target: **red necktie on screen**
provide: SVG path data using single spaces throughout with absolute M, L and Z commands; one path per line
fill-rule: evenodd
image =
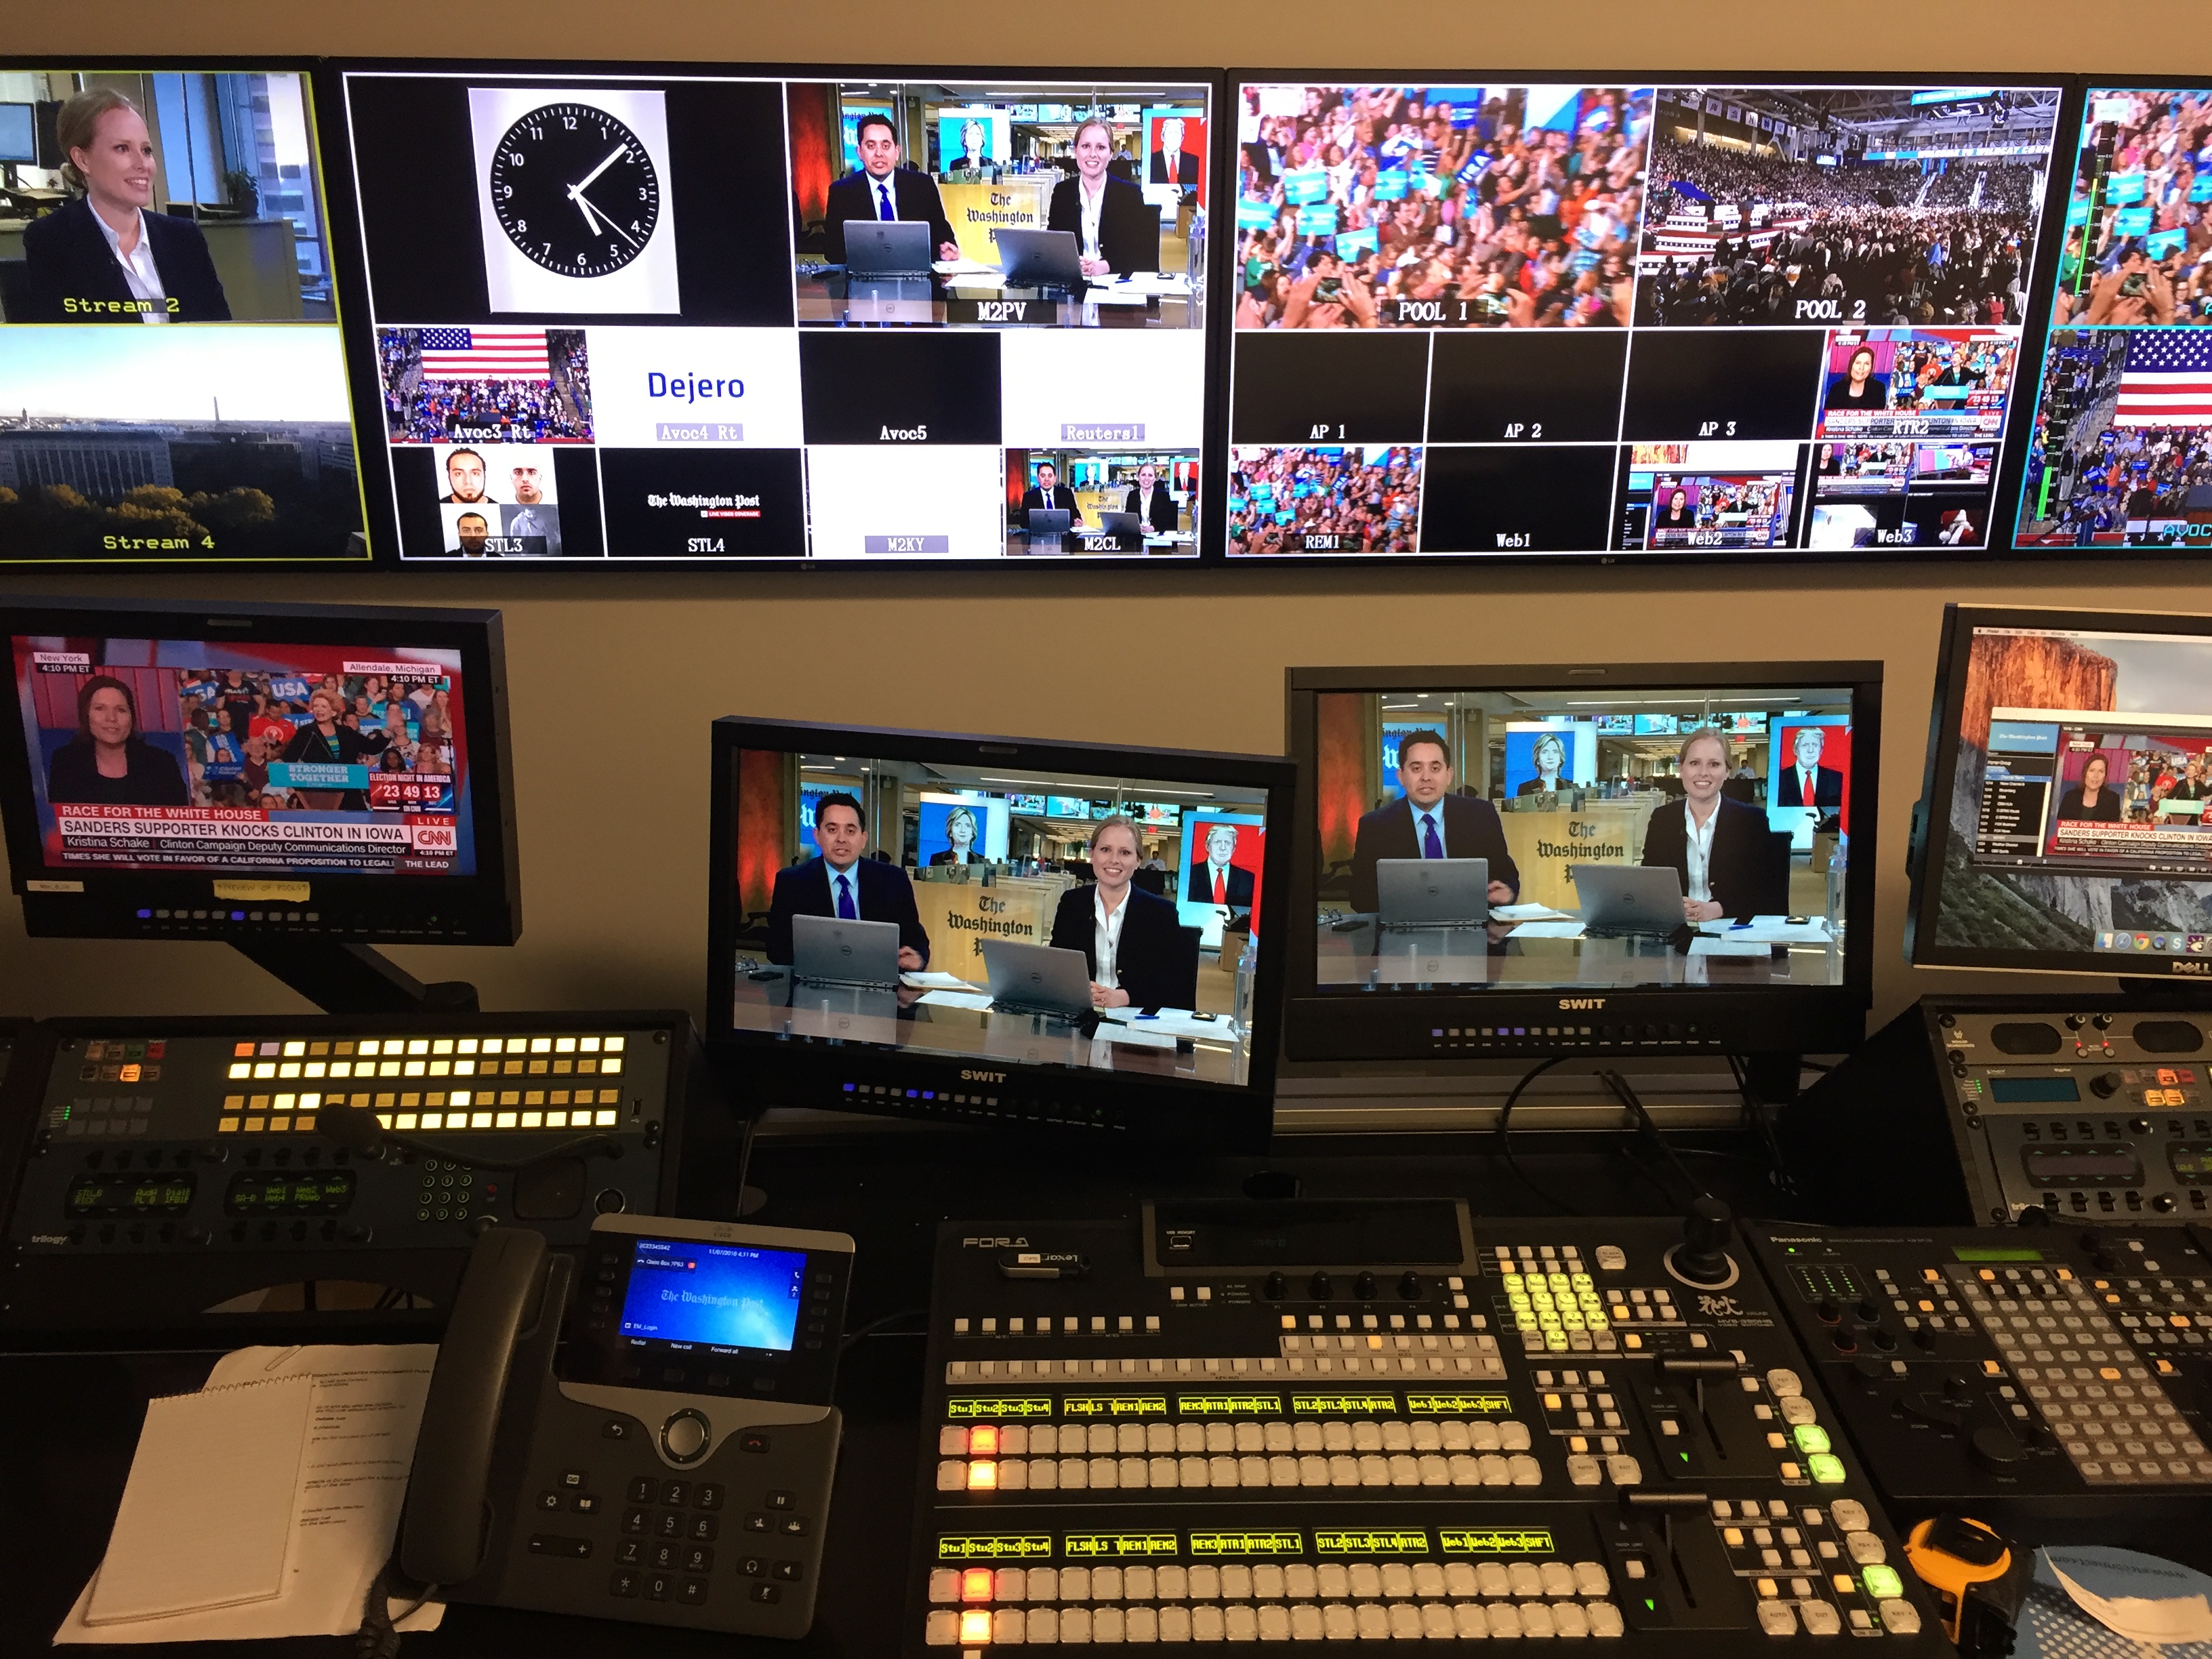
M 1168 161 L 1168 182 L 1174 184 L 1177 182 L 1177 158 L 1171 155 Z
M 1808 805 L 1815 805 L 1815 773 L 1808 769 L 1801 774 L 1801 797 L 1803 804 Z
M 1215 867 L 1214 874 L 1212 902 L 1217 905 L 1225 905 L 1225 872 L 1221 867 Z

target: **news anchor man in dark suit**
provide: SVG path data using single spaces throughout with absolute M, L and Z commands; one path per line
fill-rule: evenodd
M 155 149 L 141 113 L 122 94 L 103 88 L 79 93 L 63 106 L 56 118 L 57 140 L 67 159 L 64 178 L 84 194 L 25 228 L 22 238 L 31 315 L 9 321 L 143 323 L 230 320 L 228 302 L 200 229 L 190 221 L 154 210 Z
M 1225 905 L 1232 910 L 1249 910 L 1254 905 L 1256 881 L 1254 871 L 1233 862 L 1238 836 L 1236 825 L 1217 823 L 1208 828 L 1204 844 L 1205 859 L 1194 862 L 1186 874 L 1183 896 L 1187 902 Z
M 1820 766 L 1820 763 L 1825 743 L 1825 730 L 1819 726 L 1798 727 L 1793 740 L 1794 763 L 1778 781 L 1777 804 L 1784 806 L 1841 810 L 1844 777 L 1839 770 Z M 1813 799 L 1808 801 L 1804 797 L 1808 778 L 1813 787 Z
M 1178 529 L 1179 513 L 1164 482 L 1159 479 L 1152 465 L 1148 462 L 1140 465 L 1136 481 L 1126 493 L 1122 510 L 1139 514 L 1146 524 L 1156 533 L 1169 534 Z
M 926 222 L 931 226 L 935 257 L 946 261 L 959 258 L 960 252 L 935 182 L 926 174 L 900 167 L 900 149 L 891 121 L 878 112 L 861 116 L 856 133 L 863 168 L 836 181 L 829 188 L 824 221 L 830 258 L 836 264 L 846 260 L 843 224 L 852 220 L 890 220 Z
M 1178 969 L 1183 959 L 1178 911 L 1170 901 L 1133 886 L 1132 877 L 1142 856 L 1137 826 L 1130 817 L 1117 814 L 1098 823 L 1091 837 L 1089 862 L 1095 882 L 1070 888 L 1060 898 L 1048 942 L 1052 947 L 1081 951 L 1085 956 L 1094 1007 L 1189 1007 L 1195 998 L 1194 977 Z
M 1679 770 L 1685 792 L 1680 804 L 1668 800 L 1654 810 L 1648 822 L 1641 864 L 1646 866 L 1672 866 L 1683 879 L 1685 921 L 1690 923 L 1771 913 L 1786 907 L 1786 894 L 1765 893 L 1761 838 L 1771 834 L 1763 811 L 1722 794 L 1729 767 L 1724 743 L 1718 734 L 1705 728 L 1691 733 L 1679 750 Z
M 1056 468 L 1051 462 L 1040 463 L 1037 470 L 1038 483 L 1024 491 L 1022 502 L 1023 523 L 1027 526 L 1029 512 L 1040 509 L 1059 509 L 1069 512 L 1071 527 L 1083 524 L 1084 520 L 1072 489 L 1058 482 Z
M 1354 910 L 1370 914 L 1378 910 L 1376 865 L 1379 860 L 1425 858 L 1486 859 L 1489 867 L 1488 896 L 1492 905 L 1516 902 L 1519 886 L 1518 867 L 1507 848 L 1498 811 L 1488 801 L 1450 793 L 1454 770 L 1444 739 L 1432 731 L 1416 731 L 1400 738 L 1398 776 L 1405 798 L 1362 817 L 1356 832 L 1352 878 Z
M 1170 117 L 1162 120 L 1158 135 L 1161 147 L 1151 152 L 1147 179 L 1153 185 L 1173 185 L 1182 190 L 1195 191 L 1199 179 L 1199 158 L 1194 153 L 1182 149 L 1186 129 L 1182 119 Z
M 840 791 L 823 796 L 817 805 L 814 828 L 821 856 L 778 871 L 775 879 L 769 920 L 769 960 L 787 964 L 793 961 L 792 918 L 799 914 L 896 923 L 900 930 L 899 967 L 905 971 L 921 971 L 927 963 L 930 943 L 920 919 L 911 880 L 899 867 L 864 855 L 865 816 L 857 799 Z
M 1060 182 L 1053 191 L 1047 228 L 1074 234 L 1077 238 L 1079 264 L 1085 276 L 1096 279 L 1158 268 L 1158 216 L 1135 185 L 1108 174 L 1112 155 L 1112 133 L 1104 121 L 1092 118 L 1079 129 L 1073 143 L 1078 176 Z

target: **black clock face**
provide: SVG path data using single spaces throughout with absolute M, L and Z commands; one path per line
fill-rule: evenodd
M 624 123 L 604 109 L 580 102 L 560 102 L 537 108 L 517 120 L 501 139 L 489 171 L 490 199 L 507 238 L 532 262 L 556 273 L 589 279 L 620 270 L 641 253 L 652 239 L 660 207 L 660 185 L 647 147 Z

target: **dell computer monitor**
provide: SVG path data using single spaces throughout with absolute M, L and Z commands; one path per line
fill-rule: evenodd
M 710 1047 L 763 1103 L 1013 1125 L 1091 1129 L 1218 1147 L 1263 1145 L 1269 1133 L 1285 934 L 1261 923 L 1287 902 L 1295 770 L 1281 758 L 821 726 L 727 717 L 714 723 L 708 1001 Z
M 1290 743 L 1301 775 L 1292 901 L 1301 939 L 1287 953 L 1286 1054 L 1296 1060 L 1374 1060 L 1634 1054 L 1776 1054 L 1843 1050 L 1859 1040 L 1870 995 L 1881 666 L 1869 662 L 1291 670 Z M 1462 878 L 1481 860 L 1480 889 Z
M 125 66 L 21 59 L 5 64 L 0 149 L 16 210 L 40 216 L 10 227 L 0 289 L 0 565 L 367 564 L 370 556 L 353 420 L 356 386 L 342 334 L 336 258 L 346 257 L 333 228 L 312 72 L 303 64 L 232 59 L 173 62 L 156 69 L 135 58 Z M 129 276 L 102 246 L 138 213 L 153 274 Z
M 1917 966 L 2123 975 L 2165 981 L 2212 980 L 2212 617 L 2112 611 L 1947 606 L 1909 918 L 1909 955 Z
M 520 927 L 500 617 L 492 611 L 320 605 L 200 605 L 58 599 L 0 605 L 16 710 L 0 727 L 0 797 L 11 876 L 31 935 L 469 944 L 511 944 Z
M 937 563 L 1030 556 L 1024 506 L 1067 509 L 1080 529 L 1103 510 L 1150 510 L 1151 538 L 1081 537 L 1058 551 L 1109 557 L 1197 557 L 1212 342 L 1205 271 L 1217 119 L 1215 78 L 1205 71 L 873 72 L 854 68 L 412 61 L 343 66 L 339 73 L 366 282 L 364 352 L 380 377 L 363 477 L 402 561 L 559 559 L 573 568 L 797 560 Z M 1078 174 L 1085 166 L 1111 170 L 1073 289 L 1024 275 L 1000 232 L 1082 234 Z M 887 221 L 912 245 L 887 273 L 845 231 Z

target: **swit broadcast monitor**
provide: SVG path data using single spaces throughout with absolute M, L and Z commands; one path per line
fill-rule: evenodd
M 1771 1054 L 1846 1050 L 1859 1040 L 1870 993 L 1881 667 L 1863 661 L 1758 664 L 1292 669 L 1288 675 L 1289 744 L 1301 776 L 1291 901 L 1300 936 L 1287 952 L 1286 1054 L 1313 1060 L 1466 1060 L 1571 1053 Z M 1408 926 L 1403 872 L 1485 864 L 1486 920 Z
M 0 135 L 15 220 L 0 235 L 0 564 L 360 563 L 370 557 L 335 260 L 345 258 L 324 173 L 313 77 L 307 65 L 247 60 L 116 64 L 17 59 L 0 64 Z
M 2086 88 L 2078 131 L 2066 132 L 2060 161 L 2066 190 L 2062 253 L 2043 278 L 2049 293 L 2048 333 L 2039 395 L 2021 486 L 2014 536 L 2021 549 L 2203 550 L 2212 547 L 2212 82 L 2115 86 L 2094 80 Z
M 1947 606 L 1907 937 L 1916 966 L 2110 974 L 2172 981 L 2212 978 L 2212 617 L 2094 611 Z
M 708 1038 L 713 1053 L 759 1100 L 774 1104 L 1117 1133 L 1192 1145 L 1261 1146 L 1270 1130 L 1285 935 L 1261 923 L 1288 901 L 1294 769 L 1283 758 L 823 726 L 730 717 L 714 723 Z M 860 984 L 814 946 L 796 951 L 794 933 L 826 931 L 811 917 L 897 928 L 896 983 Z
M 2055 84 L 1954 88 L 1882 80 L 1692 84 L 1563 73 L 1539 82 L 1340 72 L 1234 76 L 1234 295 L 1230 355 L 1227 554 L 1236 559 L 1577 555 L 1734 558 L 1990 547 L 1992 490 L 2012 398 L 2060 90 Z
M 1202 72 L 1054 73 L 805 70 L 446 63 L 349 65 L 339 76 L 357 194 L 380 427 L 370 464 L 372 500 L 394 522 L 402 560 L 920 562 L 1197 556 L 1208 370 L 1205 227 L 1211 203 L 1215 80 Z M 999 232 L 1062 233 L 1081 246 L 1057 282 L 1023 270 Z M 913 246 L 893 276 L 845 229 L 854 223 Z M 1144 514 L 1141 538 L 1101 530 L 1107 511 Z M 1027 534 L 1030 510 L 1067 512 L 1066 532 Z
M 341 942 L 511 944 L 520 927 L 501 621 L 493 611 L 317 605 L 200 605 L 54 599 L 0 605 L 12 678 L 13 718 L 0 723 L 0 795 L 12 878 L 31 935 L 52 937 L 318 938 Z

